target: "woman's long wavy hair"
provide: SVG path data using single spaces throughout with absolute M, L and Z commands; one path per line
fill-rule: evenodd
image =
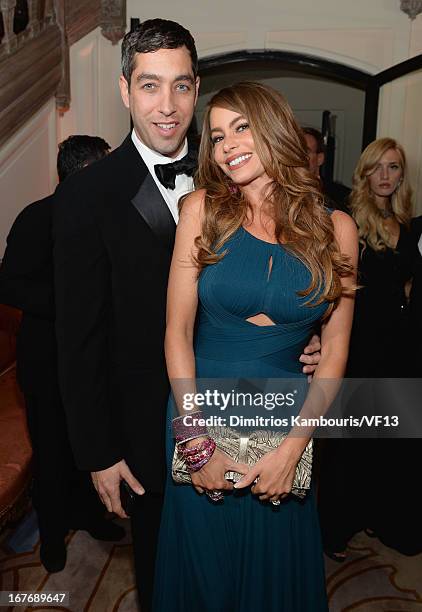
M 353 177 L 353 188 L 349 198 L 351 210 L 358 227 L 360 241 L 364 248 L 368 245 L 376 251 L 383 251 L 388 247 L 393 247 L 391 235 L 385 226 L 383 218 L 377 205 L 374 195 L 371 190 L 368 178 L 375 170 L 381 158 L 388 150 L 393 149 L 398 153 L 402 170 L 402 178 L 397 188 L 390 198 L 391 208 L 398 221 L 406 225 L 410 223 L 412 208 L 412 191 L 408 182 L 406 158 L 403 148 L 397 141 L 391 138 L 380 138 L 369 144 L 362 153 L 357 164 Z
M 206 190 L 202 231 L 195 241 L 197 249 L 196 262 L 200 268 L 218 262 L 226 253 L 221 250 L 227 241 L 247 219 L 250 205 L 242 193 L 230 180 L 215 161 L 210 129 L 210 113 L 213 107 L 223 108 L 240 114 L 247 120 L 253 137 L 255 148 L 266 173 L 271 180 L 269 188 L 263 196 L 263 209 L 275 221 L 275 235 L 280 243 L 303 262 L 311 272 L 311 281 L 309 287 L 298 294 L 309 298 L 305 304 L 315 306 L 327 300 L 330 304 L 326 317 L 336 304 L 342 293 L 341 277 L 351 274 L 352 267 L 341 253 L 335 240 L 332 221 L 325 207 L 318 180 L 308 171 L 308 159 L 304 137 L 294 118 L 291 108 L 281 94 L 269 87 L 253 82 L 242 82 L 219 91 L 208 103 L 205 114 L 199 156 L 199 168 L 195 180 L 196 188 Z

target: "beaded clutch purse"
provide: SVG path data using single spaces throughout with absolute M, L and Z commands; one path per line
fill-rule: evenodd
M 266 453 L 277 448 L 287 435 L 285 432 L 269 431 L 265 430 L 252 432 L 248 435 L 226 427 L 208 427 L 208 435 L 215 440 L 218 449 L 229 455 L 234 461 L 243 463 L 252 466 Z M 310 487 L 311 481 L 313 450 L 313 440 L 311 439 L 305 449 L 297 466 L 291 493 L 303 499 Z M 191 477 L 184 459 L 175 448 L 172 465 L 172 476 L 175 483 L 191 484 Z M 236 472 L 227 472 L 224 478 L 237 482 L 243 476 Z

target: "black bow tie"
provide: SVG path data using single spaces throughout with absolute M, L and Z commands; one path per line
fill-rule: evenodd
M 180 160 L 166 164 L 158 164 L 154 166 L 155 173 L 163 186 L 169 189 L 175 189 L 175 183 L 176 175 L 185 174 L 188 176 L 193 176 L 197 166 L 197 157 L 195 151 L 189 151 L 187 155 Z

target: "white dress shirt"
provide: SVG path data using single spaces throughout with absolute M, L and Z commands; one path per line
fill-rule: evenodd
M 163 186 L 156 175 L 154 168 L 155 164 L 165 164 L 180 160 L 188 153 L 188 144 L 186 139 L 179 155 L 174 158 L 164 156 L 152 150 L 142 143 L 133 128 L 131 137 L 135 146 L 142 158 L 162 195 L 176 223 L 178 222 L 179 217 L 178 206 L 178 202 L 181 196 L 191 192 L 194 188 L 193 178 L 184 174 L 176 175 L 174 191 Z

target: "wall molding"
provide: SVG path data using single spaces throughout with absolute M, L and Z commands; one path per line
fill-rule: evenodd
M 422 11 L 422 0 L 401 0 L 401 5 L 400 7 L 402 11 L 408 15 L 411 20 L 414 20 Z

